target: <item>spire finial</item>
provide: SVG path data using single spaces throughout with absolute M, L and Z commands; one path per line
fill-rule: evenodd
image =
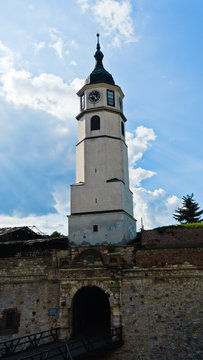
M 97 38 L 97 50 L 100 50 L 99 38 L 100 34 L 98 33 L 96 34 Z
M 96 34 L 97 38 L 97 44 L 96 49 L 97 49 L 94 55 L 96 62 L 94 70 L 92 72 L 86 81 L 87 85 L 89 82 L 90 84 L 103 83 L 101 82 L 105 83 L 115 85 L 115 83 L 111 74 L 109 73 L 104 69 L 102 61 L 104 56 L 101 50 L 100 51 L 99 35 L 100 37 L 99 33 Z

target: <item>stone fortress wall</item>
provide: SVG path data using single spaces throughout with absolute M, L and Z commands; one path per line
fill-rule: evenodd
M 0 336 L 1 340 L 36 332 L 59 326 L 61 327 L 60 338 L 66 338 L 71 334 L 72 326 L 72 305 L 73 299 L 78 290 L 86 286 L 90 287 L 95 286 L 103 290 L 108 297 L 111 311 L 111 327 L 123 326 L 124 345 L 114 353 L 105 355 L 105 359 L 129 360 L 140 359 L 201 359 L 201 329 L 202 273 L 202 262 L 203 250 L 201 246 L 190 248 L 173 248 L 156 248 L 138 247 L 133 244 L 126 246 L 114 247 L 110 245 L 87 246 L 71 246 L 67 250 L 53 249 L 49 256 L 28 256 L 0 258 Z M 12 331 L 5 329 L 5 314 L 9 311 L 16 311 L 17 315 L 15 327 Z M 88 261 L 94 257 L 94 262 Z

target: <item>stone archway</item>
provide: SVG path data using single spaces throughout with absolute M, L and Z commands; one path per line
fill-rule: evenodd
M 79 289 L 76 293 L 73 298 L 72 305 L 72 337 L 76 338 L 80 336 L 98 336 L 104 333 L 109 333 L 111 324 L 110 323 L 110 306 L 109 302 L 108 297 L 104 291 L 100 288 L 96 286 L 86 286 Z

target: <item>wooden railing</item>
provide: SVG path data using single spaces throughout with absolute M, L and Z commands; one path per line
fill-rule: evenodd
M 5 341 L 1 343 L 0 344 L 0 358 L 4 358 L 9 355 L 31 349 L 36 348 L 41 345 L 58 341 L 59 337 L 59 332 L 60 328 L 52 328 L 52 329 L 32 334 L 20 337 Z

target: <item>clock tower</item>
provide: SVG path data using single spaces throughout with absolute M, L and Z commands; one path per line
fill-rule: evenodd
M 106 71 L 103 66 L 103 54 L 100 49 L 99 38 L 99 34 L 97 34 L 97 50 L 94 56 L 96 60 L 96 64 L 94 69 L 87 79 L 84 85 L 77 94 L 80 99 L 80 112 L 76 118 L 78 122 L 78 142 L 76 146 L 76 184 L 71 185 L 71 215 L 69 215 L 69 240 L 76 244 L 86 244 L 88 243 L 92 245 L 105 243 L 120 244 L 124 244 L 135 237 L 136 233 L 136 221 L 133 216 L 133 206 L 132 193 L 129 188 L 129 180 L 127 146 L 125 140 L 125 125 L 126 119 L 123 113 L 123 101 L 124 95 L 120 87 L 116 85 L 111 74 Z

